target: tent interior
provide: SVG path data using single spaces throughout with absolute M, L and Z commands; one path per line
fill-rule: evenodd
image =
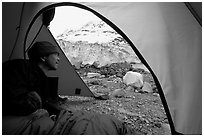
M 166 113 L 170 124 L 172 134 L 182 133 L 183 134 L 202 134 L 202 47 L 202 2 L 189 2 L 185 3 L 179 2 L 157 2 L 146 3 L 140 2 L 120 2 L 116 3 L 112 2 L 104 3 L 106 2 L 84 2 L 80 3 L 64 2 L 60 3 L 38 2 L 31 3 L 27 2 L 15 2 L 9 3 L 3 2 L 2 7 L 2 62 L 17 58 L 26 59 L 27 57 L 26 53 L 35 41 L 48 41 L 59 47 L 59 45 L 49 29 L 49 23 L 53 20 L 55 13 L 55 8 L 62 6 L 74 6 L 91 12 L 109 25 L 127 41 L 141 61 L 151 73 L 155 81 Z M 65 95 L 94 96 L 94 95 L 80 77 L 62 50 L 60 50 L 60 62 L 59 69 L 55 72 L 47 74 L 51 77 L 59 77 L 58 89 L 61 95 Z

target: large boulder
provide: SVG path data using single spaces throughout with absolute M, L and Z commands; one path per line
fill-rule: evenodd
M 128 71 L 123 78 L 123 82 L 127 85 L 129 85 L 137 88 L 141 88 L 143 85 L 143 75 L 137 72 L 129 71 Z

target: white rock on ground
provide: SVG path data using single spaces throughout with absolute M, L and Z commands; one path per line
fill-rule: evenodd
M 143 75 L 137 72 L 129 71 L 128 71 L 123 78 L 123 82 L 127 85 L 129 85 L 134 86 L 139 88 L 143 86 Z

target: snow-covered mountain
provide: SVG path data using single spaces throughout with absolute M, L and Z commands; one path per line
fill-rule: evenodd
M 124 39 L 123 37 L 116 32 L 108 25 L 105 22 L 101 21 L 93 21 L 88 23 L 79 29 L 77 30 L 71 30 L 67 29 L 60 35 L 56 38 L 57 41 L 61 47 L 72 64 L 76 66 L 90 64 L 90 65 L 94 63 L 98 65 L 98 67 L 100 67 L 109 64 L 120 62 L 131 62 L 140 63 L 140 61 L 132 49 L 129 45 Z

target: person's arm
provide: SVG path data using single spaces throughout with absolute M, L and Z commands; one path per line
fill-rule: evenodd
M 35 91 L 31 91 L 31 89 L 29 89 L 29 85 L 27 85 L 31 83 L 28 77 L 29 73 L 29 69 L 24 61 L 18 61 L 10 64 L 3 65 L 2 78 L 2 83 L 3 87 L 2 92 L 3 106 L 4 110 L 8 110 L 8 111 L 18 115 L 27 115 L 32 113 L 38 109 L 40 109 L 42 106 L 41 98 L 40 97 Z
M 35 92 L 33 91 L 26 94 L 23 94 L 15 97 L 12 102 L 12 103 L 14 106 L 15 107 L 18 109 L 16 113 L 18 113 L 24 115 L 30 114 L 34 112 L 38 109 L 42 108 L 42 102 L 40 96 Z

